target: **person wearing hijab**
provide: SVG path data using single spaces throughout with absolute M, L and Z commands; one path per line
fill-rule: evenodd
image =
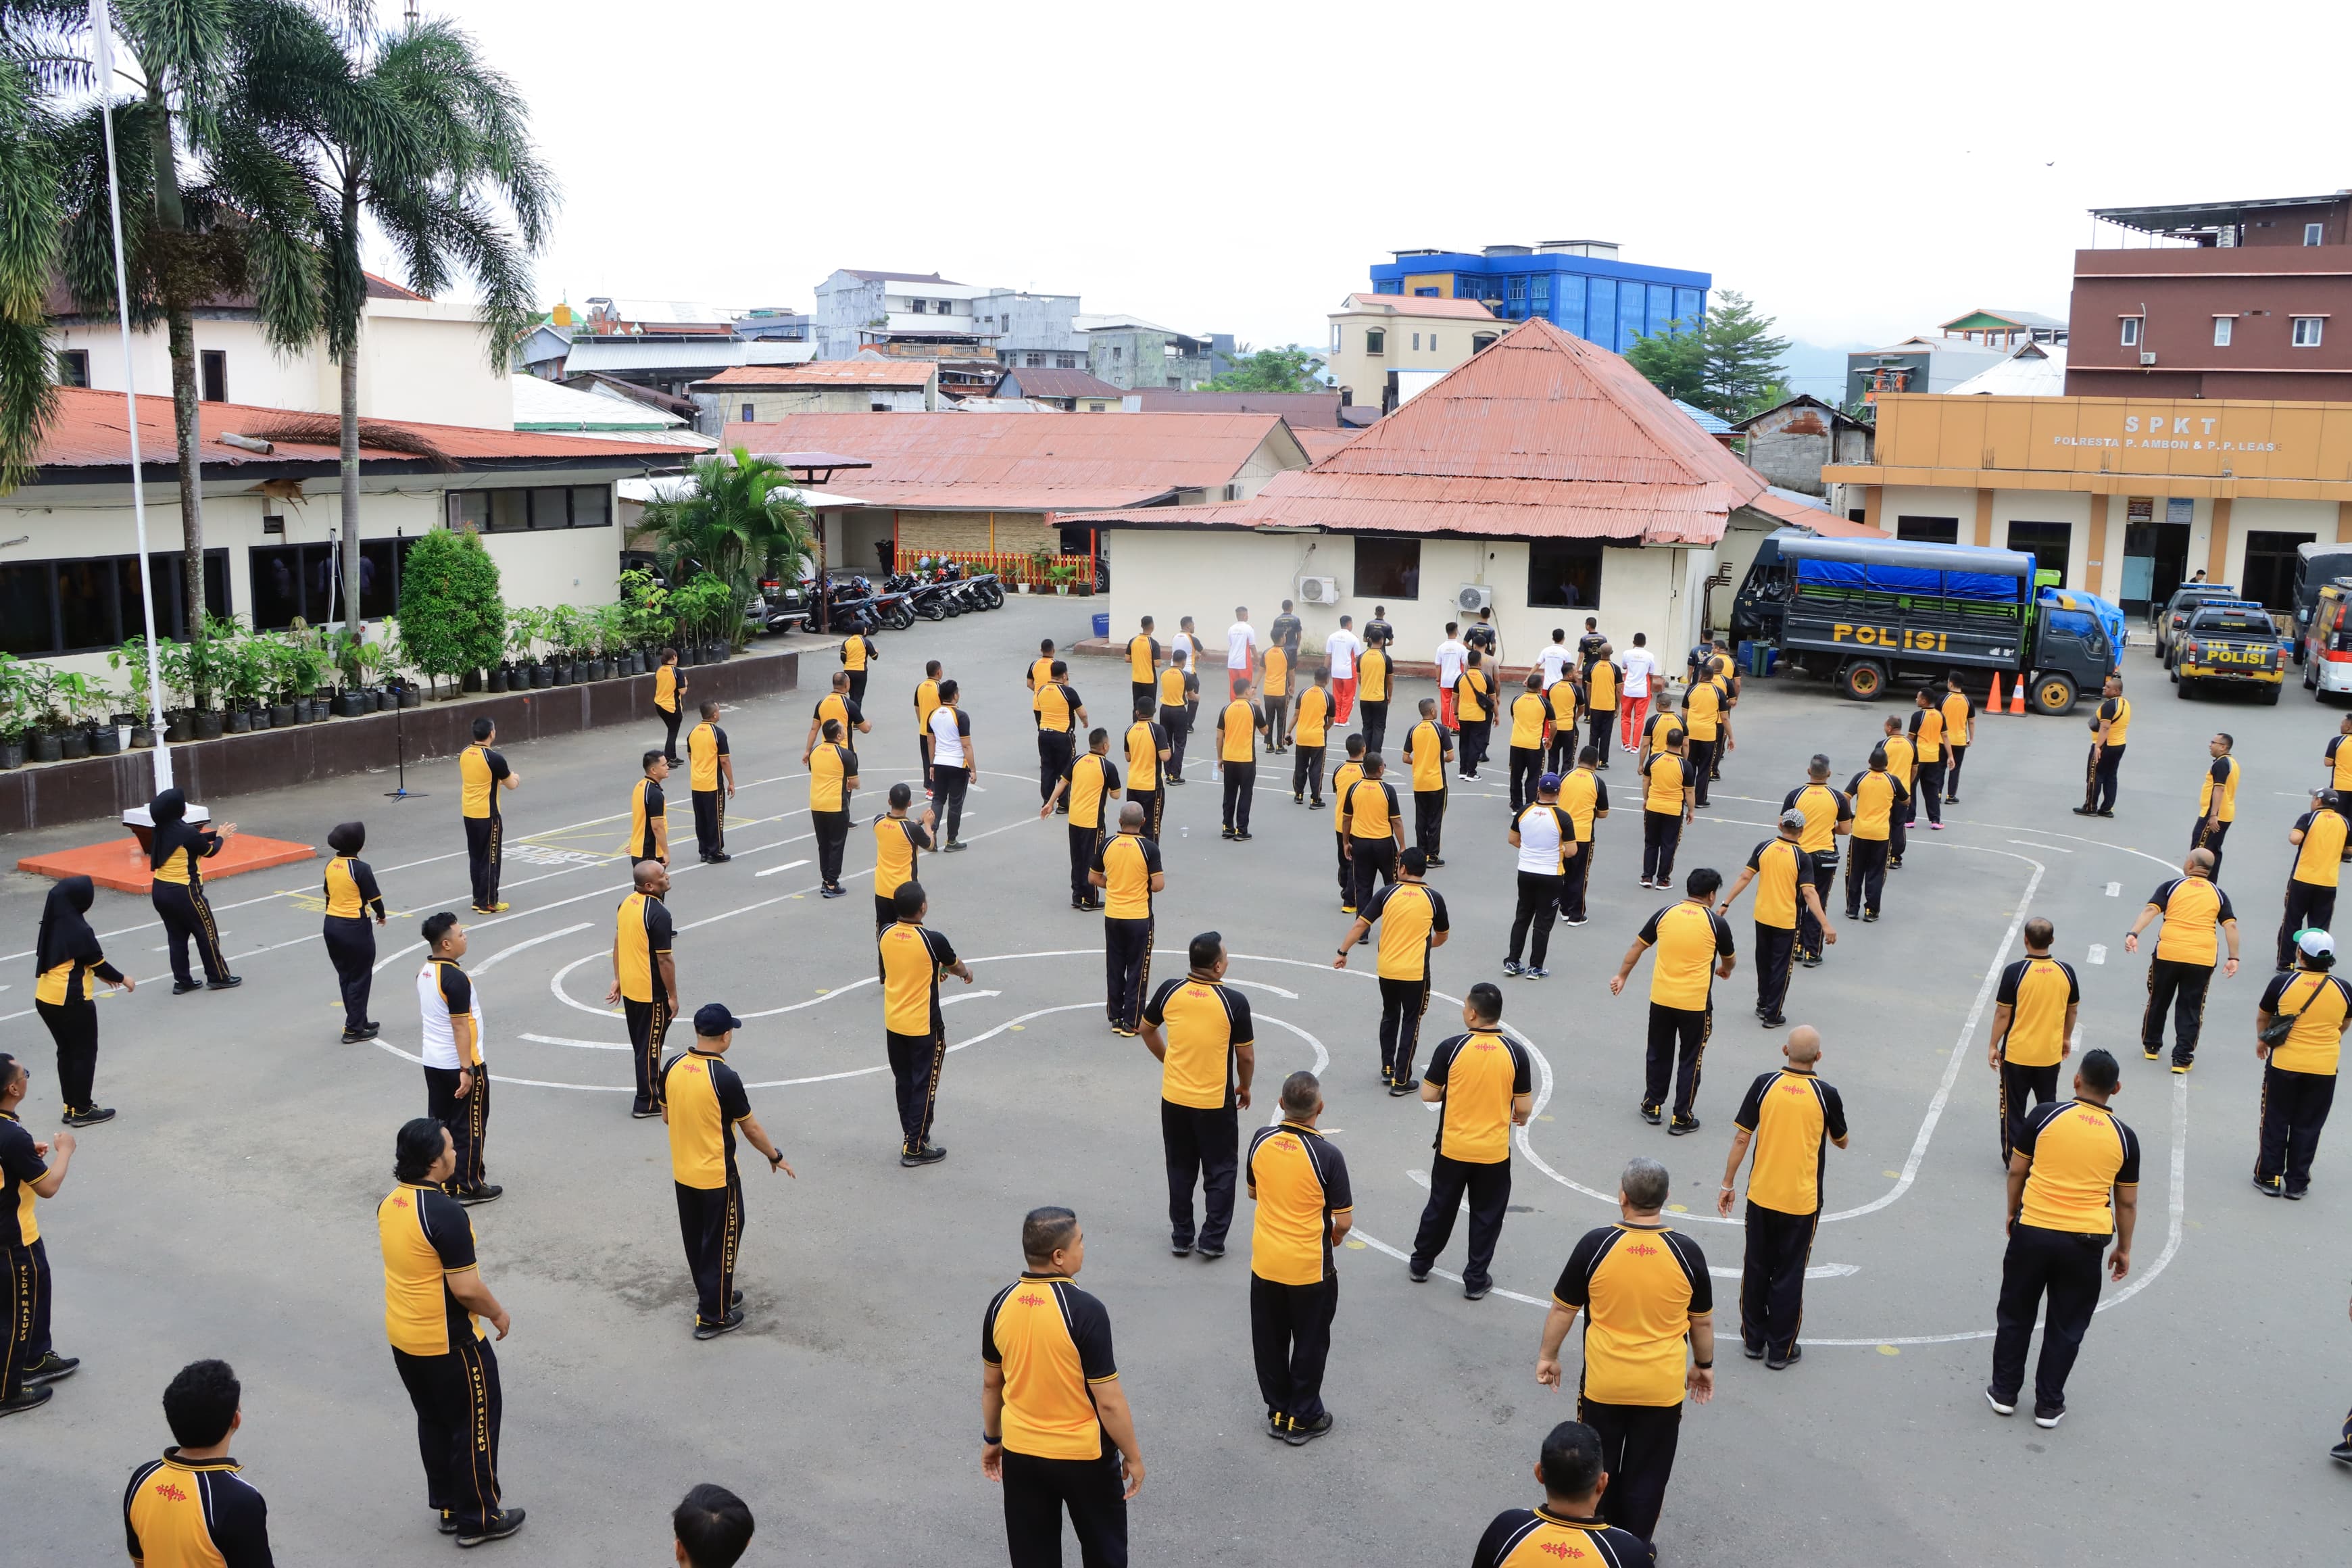
M 325 911 L 322 934 L 326 949 L 337 973 L 345 1015 L 343 1044 L 360 1043 L 376 1037 L 380 1026 L 366 1016 L 376 951 L 375 935 L 369 918 L 379 927 L 386 923 L 387 912 L 370 866 L 356 858 L 367 837 L 364 824 L 353 821 L 337 825 L 327 837 L 334 855 L 324 870 Z
M 241 978 L 231 973 L 219 946 L 216 925 L 203 889 L 199 861 L 219 853 L 236 831 L 235 823 L 218 830 L 188 825 L 184 792 L 173 787 L 159 794 L 151 805 L 151 900 L 168 931 L 175 996 L 199 989 L 189 964 L 189 942 L 194 940 L 211 989 L 228 989 L 242 984 Z
M 94 1102 L 94 1079 L 98 1046 L 98 1022 L 94 1003 L 95 983 L 100 980 L 132 992 L 136 983 L 106 961 L 98 937 L 85 917 L 94 900 L 94 885 L 88 876 L 63 878 L 48 891 L 37 934 L 36 1008 L 55 1042 L 64 1123 L 74 1128 L 109 1121 L 117 1112 Z

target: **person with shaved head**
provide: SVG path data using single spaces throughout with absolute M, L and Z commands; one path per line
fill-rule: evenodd
M 1827 1147 L 1847 1145 L 1847 1126 L 1840 1092 L 1817 1076 L 1822 1040 L 1816 1028 L 1801 1025 L 1790 1029 L 1781 1050 L 1787 1065 L 1754 1079 L 1735 1119 L 1735 1131 L 1717 1203 L 1718 1215 L 1728 1216 L 1733 1209 L 1738 1173 L 1753 1147 L 1746 1215 L 1746 1245 L 1740 1292 L 1740 1322 L 1744 1353 L 1749 1360 L 1763 1359 L 1769 1370 L 1783 1370 L 1802 1355 L 1798 1339 L 1806 1264 L 1820 1219 Z
M 673 952 L 673 921 L 663 900 L 671 884 L 667 868 L 656 861 L 640 860 L 634 868 L 632 891 L 616 909 L 613 984 L 605 1002 L 622 1006 L 632 1047 L 635 1074 L 634 1118 L 646 1119 L 661 1114 L 660 1066 L 666 1031 L 678 1013 L 679 1002 Z

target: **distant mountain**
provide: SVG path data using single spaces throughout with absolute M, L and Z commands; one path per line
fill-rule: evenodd
M 1876 346 L 1858 341 L 1845 345 L 1829 346 L 1800 341 L 1793 342 L 1781 362 L 1791 393 L 1807 394 L 1834 405 L 1843 402 L 1848 353 Z

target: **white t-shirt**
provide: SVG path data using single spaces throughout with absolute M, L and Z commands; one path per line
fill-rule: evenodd
M 1517 868 L 1520 871 L 1547 876 L 1559 876 L 1561 836 L 1555 808 L 1539 804 L 1526 809 L 1515 825 L 1520 837 Z
M 1354 660 L 1363 650 L 1364 646 L 1352 631 L 1344 628 L 1335 632 L 1327 641 L 1326 648 L 1329 665 L 1330 678 L 1335 680 L 1350 679 L 1354 675 Z
M 1562 669 L 1573 658 L 1573 650 L 1564 644 L 1553 643 L 1546 647 L 1538 656 L 1544 682 L 1547 688 L 1560 681 Z
M 1246 671 L 1252 668 L 1254 648 L 1256 641 L 1255 629 L 1245 622 L 1237 622 L 1228 629 L 1228 666 L 1230 669 Z
M 967 757 L 956 709 L 943 705 L 934 710 L 929 721 L 933 741 L 933 764 L 960 768 L 967 765 Z
M 417 987 L 422 1029 L 422 1058 L 425 1067 L 454 1070 L 465 1066 L 459 1059 L 455 1042 L 452 1015 L 439 985 L 439 964 L 428 959 L 419 973 Z M 478 987 L 471 988 L 469 1011 L 473 1025 L 476 1054 L 487 1061 Z
M 1436 647 L 1434 658 L 1437 668 L 1437 682 L 1441 689 L 1449 689 L 1457 681 L 1465 665 L 1467 650 L 1465 645 L 1456 639 L 1449 638 Z
M 1655 661 L 1646 647 L 1631 647 L 1615 659 L 1623 670 L 1623 694 L 1630 698 L 1646 698 L 1650 693 L 1651 674 L 1656 668 Z

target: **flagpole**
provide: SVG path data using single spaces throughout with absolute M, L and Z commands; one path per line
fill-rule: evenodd
M 134 353 L 130 321 L 114 117 L 106 98 L 112 72 L 106 0 L 90 0 L 89 14 L 106 150 L 119 327 L 122 349 L 131 489 L 145 637 L 144 640 L 156 794 L 173 787 L 173 776 L 163 715 L 158 629 L 148 547 L 139 413 L 136 398 Z M 202 628 L 189 628 L 193 638 Z

